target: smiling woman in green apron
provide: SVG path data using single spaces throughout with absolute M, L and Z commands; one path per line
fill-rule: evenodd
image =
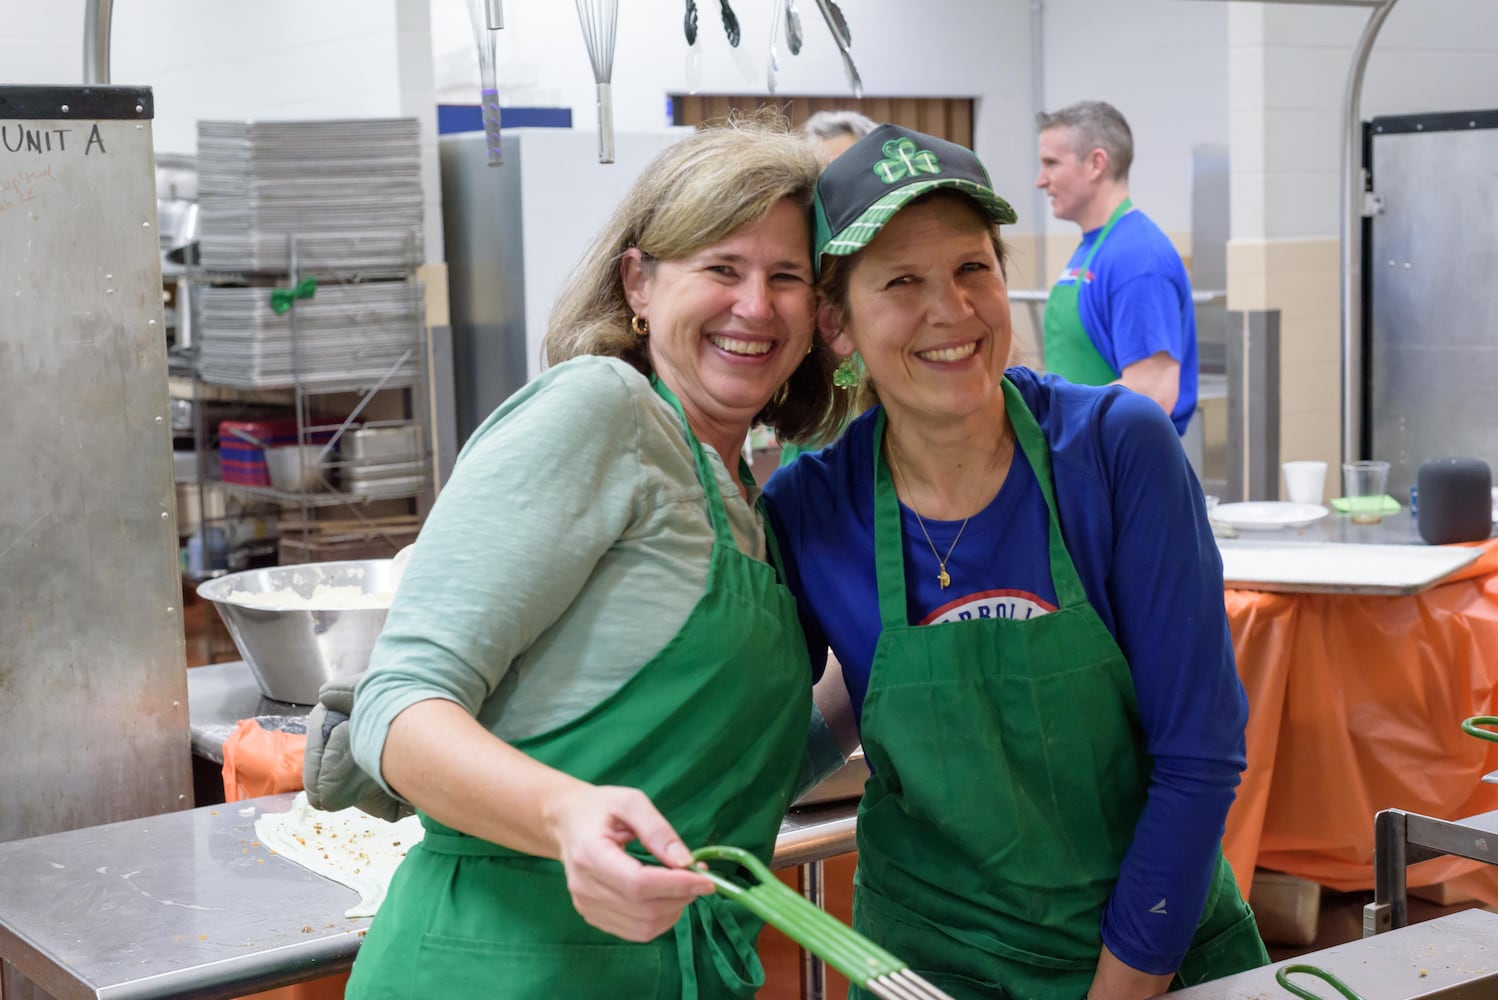
M 816 163 L 801 139 L 761 121 L 702 131 L 664 152 L 643 174 L 563 292 L 547 334 L 548 371 L 511 397 L 472 435 L 416 542 L 368 672 L 359 683 L 349 731 L 358 765 L 419 810 L 426 833 L 404 860 L 363 943 L 348 988 L 348 997 L 722 998 L 751 996 L 764 977 L 753 948 L 758 925 L 712 892 L 712 882 L 689 868 L 688 847 L 732 842 L 768 860 L 804 754 L 812 676 L 792 597 L 779 582 L 741 446 L 751 424 L 763 421 L 793 435 L 836 425 L 842 417 L 830 383 L 836 358 L 815 340 L 808 214 Z
M 830 648 L 840 662 L 872 771 L 859 811 L 854 925 L 953 997 L 1133 1000 L 1265 963 L 1264 945 L 1219 848 L 1224 819 L 1244 764 L 1245 696 L 1236 674 L 1223 601 L 1221 567 L 1198 486 L 1166 414 L 1149 399 L 1119 387 L 1083 387 L 1006 365 L 1012 337 L 999 227 L 1016 219 L 970 150 L 911 130 L 883 125 L 827 167 L 817 185 L 816 209 L 821 333 L 837 353 L 859 352 L 874 404 L 835 444 L 779 470 L 766 487 L 770 510 L 815 659 Z

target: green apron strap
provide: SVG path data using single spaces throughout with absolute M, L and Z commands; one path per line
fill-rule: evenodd
M 909 626 L 904 561 L 902 521 L 897 494 L 889 468 L 883 456 L 882 446 L 886 425 L 886 412 L 881 405 L 876 416 L 873 432 L 874 511 L 876 580 L 882 628 L 886 629 Z
M 1067 283 L 1057 282 L 1050 290 L 1043 318 L 1043 345 L 1045 365 L 1048 371 L 1076 384 L 1103 385 L 1116 380 L 1121 374 L 1103 357 L 1082 321 L 1080 306 L 1081 292 L 1091 264 L 1113 227 L 1132 207 L 1132 201 L 1126 198 L 1112 213 L 1084 259 L 1073 280 Z
M 682 405 L 670 388 L 658 376 L 652 375 L 651 385 L 659 396 L 668 402 L 681 420 L 686 437 L 691 447 L 699 479 L 705 491 L 709 515 L 717 542 L 736 548 L 736 543 L 727 520 L 726 510 L 716 478 L 705 450 L 686 419 Z M 752 484 L 754 479 L 740 455 L 739 469 L 740 479 Z
M 1131 199 L 1126 197 L 1109 217 L 1098 237 L 1084 260 L 1078 278 L 1079 282 L 1082 275 L 1086 273 L 1098 251 L 1116 223 L 1133 208 Z
M 897 494 L 882 448 L 887 415 L 881 407 L 876 417 L 873 437 L 875 488 L 875 562 L 881 621 L 884 628 L 909 625 L 904 562 L 902 522 Z M 1015 432 L 1018 445 L 1030 463 L 1047 504 L 1049 532 L 1048 550 L 1053 584 L 1060 608 L 1074 607 L 1087 604 L 1085 590 L 1067 550 L 1060 526 L 1049 453 L 1039 426 L 1013 382 L 1006 376 L 1003 380 L 1006 415 Z
M 1049 449 L 1039 426 L 1014 383 L 1006 375 L 1002 383 L 1008 420 L 1015 431 L 1018 445 L 1028 461 L 1042 492 L 1048 509 L 1049 557 L 1053 585 L 1060 608 L 1070 608 L 1088 604 L 1087 597 L 1074 564 L 1069 555 L 1061 530 Z

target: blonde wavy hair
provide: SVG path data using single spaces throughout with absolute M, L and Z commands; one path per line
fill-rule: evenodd
M 639 247 L 648 266 L 652 261 L 681 259 L 720 241 L 762 216 L 783 199 L 790 199 L 806 212 L 810 232 L 811 200 L 819 167 L 803 136 L 791 132 L 785 118 L 769 110 L 714 123 L 664 150 L 643 172 L 563 288 L 552 311 L 543 343 L 544 362 L 553 365 L 586 354 L 620 358 L 647 376 L 654 374 L 646 342 L 630 330 L 631 315 L 620 274 L 620 260 L 629 247 Z M 815 334 L 811 351 L 754 421 L 772 427 L 781 440 L 804 442 L 831 438 L 842 425 L 848 402 L 831 384 L 838 357 Z

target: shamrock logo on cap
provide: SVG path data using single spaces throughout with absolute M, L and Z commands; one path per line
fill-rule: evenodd
M 882 150 L 886 158 L 876 163 L 873 169 L 877 176 L 887 184 L 893 184 L 907 177 L 923 173 L 930 174 L 941 174 L 941 167 L 934 153 L 921 149 L 908 136 L 884 142 Z

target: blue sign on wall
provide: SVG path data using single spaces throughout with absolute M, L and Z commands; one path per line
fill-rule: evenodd
M 570 108 L 535 108 L 506 106 L 501 108 L 501 128 L 527 127 L 572 128 L 572 113 Z M 460 105 L 438 104 L 438 122 L 439 134 L 482 131 L 483 125 L 480 105 Z

